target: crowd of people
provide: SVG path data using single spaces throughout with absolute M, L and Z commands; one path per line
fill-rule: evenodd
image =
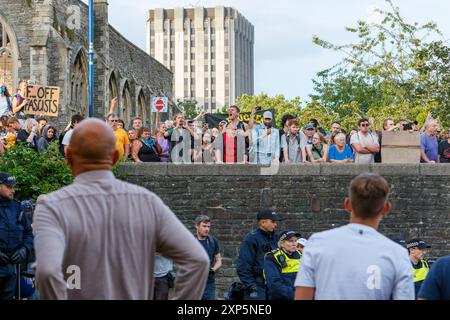
M 112 113 L 108 118 L 108 124 L 98 119 L 73 118 L 72 126 L 62 139 L 70 139 L 64 150 L 75 179 L 70 186 L 38 198 L 34 216 L 26 205 L 14 199 L 16 178 L 7 173 L 0 173 L 0 299 L 21 298 L 30 286 L 22 285 L 23 270 L 28 274 L 32 260 L 36 260 L 36 281 L 39 297 L 45 299 L 167 299 L 173 277 L 173 266 L 177 267 L 173 298 L 216 300 L 216 272 L 222 265 L 219 242 L 211 233 L 211 219 L 203 214 L 195 219 L 196 232 L 192 234 L 158 196 L 143 188 L 119 180 L 112 174 L 112 168 L 129 150 L 117 138 L 117 117 Z M 236 290 L 242 299 L 255 300 L 302 299 L 379 299 L 450 299 L 449 257 L 441 258 L 432 264 L 423 258 L 429 245 L 421 239 L 392 241 L 377 231 L 381 222 L 393 207 L 388 199 L 390 187 L 385 179 L 375 174 L 363 174 L 352 180 L 344 206 L 350 215 L 350 223 L 345 226 L 314 234 L 308 239 L 302 238 L 299 232 L 290 229 L 277 234 L 277 223 L 283 218 L 272 209 L 262 209 L 256 216 L 258 228 L 249 232 L 242 240 L 236 262 L 236 269 L 241 285 L 234 285 L 227 298 L 236 300 Z M 317 148 L 318 160 L 324 154 Z M 81 274 L 71 275 L 75 270 L 82 270 Z M 360 147 L 375 150 L 372 146 Z
M 263 122 L 259 124 L 255 122 L 256 107 L 253 109 L 248 123 L 239 121 L 240 109 L 236 106 L 229 106 L 227 120 L 222 121 L 215 127 L 210 128 L 205 119 L 205 112 L 200 113 L 195 119 L 186 120 L 182 113 L 175 114 L 172 120 L 157 123 L 155 130 L 145 127 L 142 118 L 136 116 L 128 127 L 125 123 L 115 112 L 118 100 L 114 98 L 111 103 L 106 122 L 114 131 L 117 140 L 116 146 L 122 160 L 136 163 L 151 162 L 196 163 L 239 163 L 270 164 L 275 162 L 290 163 L 373 163 L 382 162 L 381 151 L 383 132 L 390 131 L 420 131 L 420 163 L 450 163 L 450 128 L 446 128 L 442 133 L 437 121 L 430 114 L 421 128 L 418 123 L 402 119 L 396 124 L 392 118 L 384 120 L 382 130 L 377 130 L 372 119 L 361 118 L 354 129 L 346 132 L 339 121 L 334 121 L 329 129 L 323 128 L 316 119 L 310 119 L 309 123 L 302 128 L 299 124 L 303 121 L 290 114 L 283 115 L 280 129 L 275 128 L 274 116 L 270 110 L 263 113 Z M 27 100 L 23 95 L 27 81 L 21 81 L 16 96 L 11 97 L 4 84 L 0 84 L 0 155 L 14 147 L 17 143 L 22 143 L 40 152 L 46 150 L 52 141 L 58 141 L 63 155 L 70 142 L 71 132 L 84 118 L 80 115 L 74 115 L 67 127 L 58 134 L 57 128 L 49 123 L 49 118 L 26 115 L 22 112 Z

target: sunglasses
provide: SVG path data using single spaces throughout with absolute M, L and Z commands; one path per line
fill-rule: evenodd
M 370 125 L 371 124 L 363 123 L 360 125 L 363 127 L 369 127 Z
M 119 122 L 119 120 L 117 119 L 112 119 L 108 121 L 112 122 Z

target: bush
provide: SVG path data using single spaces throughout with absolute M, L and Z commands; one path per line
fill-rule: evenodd
M 26 200 L 30 199 L 35 200 L 40 195 L 52 192 L 72 183 L 73 177 L 69 166 L 59 152 L 57 142 L 52 142 L 47 150 L 42 153 L 38 153 L 34 150 L 30 148 L 20 144 L 9 150 L 4 154 L 0 160 L 0 172 L 6 172 L 15 176 L 17 180 L 16 191 L 16 199 L 21 200 Z

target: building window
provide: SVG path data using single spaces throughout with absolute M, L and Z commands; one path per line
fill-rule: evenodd
M 87 115 L 88 103 L 88 95 L 87 58 L 85 53 L 81 50 L 76 57 L 74 65 L 72 69 L 72 78 L 71 76 L 72 84 L 72 89 L 71 104 L 76 112 L 83 115 Z

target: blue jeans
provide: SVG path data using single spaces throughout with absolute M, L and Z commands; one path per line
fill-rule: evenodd
M 207 283 L 202 297 L 202 300 L 216 300 L 216 289 L 215 278 L 215 274 L 210 274 L 208 277 Z

